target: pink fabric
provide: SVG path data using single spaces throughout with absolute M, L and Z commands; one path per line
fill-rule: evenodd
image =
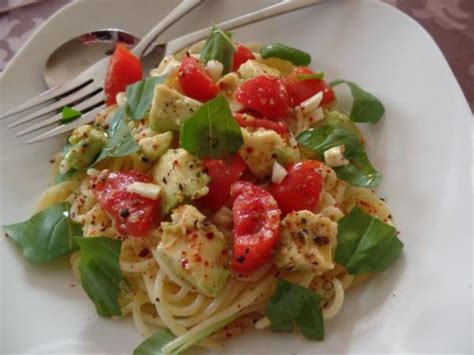
M 446 57 L 470 104 L 472 110 L 474 111 L 474 0 L 384 0 L 390 4 L 395 6 L 415 19 L 429 32 L 438 44 Z M 37 27 L 56 11 L 72 0 L 2 0 L 0 7 L 0 72 Z

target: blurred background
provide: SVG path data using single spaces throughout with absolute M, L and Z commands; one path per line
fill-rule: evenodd
M 384 0 L 390 5 L 396 7 L 413 18 L 430 33 L 443 52 L 463 90 L 472 110 L 474 111 L 474 0 Z M 0 73 L 36 29 L 58 10 L 73 0 L 0 0 Z

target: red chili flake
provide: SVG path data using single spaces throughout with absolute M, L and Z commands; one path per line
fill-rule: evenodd
M 246 153 L 251 154 L 253 151 L 253 147 L 246 147 Z
M 214 234 L 213 232 L 209 232 L 206 234 L 206 238 L 210 240 L 212 240 L 214 238 Z
M 144 248 L 139 252 L 138 256 L 141 257 L 147 257 L 150 253 L 149 249 L 148 248 Z
M 188 262 L 189 261 L 185 258 L 181 259 L 181 265 L 183 268 L 187 268 Z
M 321 246 L 326 245 L 330 243 L 330 241 L 328 237 L 321 236 L 317 236 L 312 240 L 319 246 Z

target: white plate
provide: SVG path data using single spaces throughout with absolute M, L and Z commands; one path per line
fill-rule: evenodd
M 429 35 L 411 19 L 393 8 L 378 2 L 352 1 L 326 4 L 235 31 L 237 41 L 284 42 L 311 52 L 315 69 L 326 72 L 328 78 L 345 78 L 355 81 L 378 96 L 385 103 L 386 115 L 378 125 L 366 129 L 370 156 L 384 176 L 380 191 L 392 207 L 406 247 L 402 258 L 386 273 L 378 276 L 349 294 L 340 315 L 326 324 L 326 341 L 313 344 L 294 334 L 276 334 L 248 331 L 245 336 L 232 339 L 226 345 L 226 352 L 236 354 L 262 354 L 359 353 L 472 352 L 471 265 L 472 212 L 470 174 L 470 141 L 471 115 L 466 101 L 445 59 Z M 72 275 L 65 262 L 41 266 L 29 266 L 10 241 L 0 237 L 1 283 L 1 353 L 130 353 L 141 340 L 129 318 L 118 322 L 100 318 Z M 0 83 L 0 113 L 43 90 L 41 71 L 48 54 L 58 45 L 73 36 L 97 28 L 116 27 L 142 34 L 173 5 L 172 1 L 126 1 L 105 0 L 74 3 L 49 20 L 32 38 L 6 70 Z M 46 186 L 49 167 L 48 160 L 62 145 L 63 139 L 26 147 L 1 121 L 1 223 L 9 223 L 27 218 L 37 197 Z M 263 6 L 269 1 L 232 1 L 207 2 L 166 36 L 189 31 Z

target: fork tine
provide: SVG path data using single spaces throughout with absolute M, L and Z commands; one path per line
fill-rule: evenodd
M 100 91 L 93 96 L 73 107 L 75 110 L 82 111 L 86 111 L 91 109 L 103 103 L 104 103 L 104 99 L 102 91 Z M 19 137 L 24 135 L 35 131 L 62 120 L 62 113 L 59 113 L 42 121 L 36 124 L 17 133 L 18 138 Z
M 74 129 L 82 125 L 89 123 L 94 120 L 97 115 L 107 106 L 102 105 L 88 112 L 82 116 L 78 119 L 68 124 L 58 126 L 40 135 L 33 138 L 26 142 L 26 144 L 31 144 L 43 141 L 64 133 Z
M 23 104 L 15 108 L 8 111 L 0 116 L 0 119 L 4 119 L 11 116 L 22 112 L 46 102 L 64 94 L 68 93 L 72 91 L 76 91 L 93 80 L 89 78 L 85 80 L 79 76 L 74 80 L 61 84 L 46 91 L 30 99 Z
M 18 126 L 22 124 L 40 117 L 44 115 L 55 111 L 65 106 L 70 105 L 75 102 L 89 95 L 93 94 L 99 90 L 101 90 L 101 88 L 93 84 L 91 87 L 91 83 L 87 83 L 84 87 L 73 93 L 43 108 L 38 111 L 33 112 L 24 117 L 9 124 L 7 128 L 12 128 Z

